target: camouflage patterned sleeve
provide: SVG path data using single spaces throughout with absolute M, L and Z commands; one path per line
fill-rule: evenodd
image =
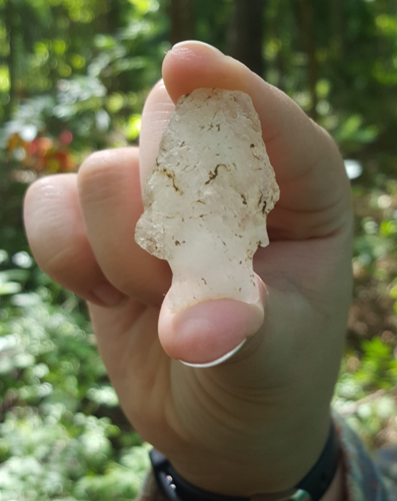
M 378 451 L 372 459 L 360 439 L 352 429 L 348 426 L 344 420 L 336 415 L 334 415 L 334 420 L 339 434 L 344 463 L 348 496 L 348 501 L 397 501 L 397 447 L 393 454 L 383 454 L 390 449 Z M 394 481 L 392 475 L 386 473 L 390 473 L 394 470 Z M 379 459 L 383 457 L 383 464 Z

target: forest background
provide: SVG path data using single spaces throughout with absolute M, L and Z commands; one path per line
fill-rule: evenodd
M 89 153 L 101 148 L 124 146 L 138 142 L 142 107 L 150 87 L 158 80 L 164 53 L 178 40 L 198 38 L 241 60 L 268 81 L 282 89 L 332 134 L 340 147 L 351 178 L 355 209 L 355 236 L 353 266 L 355 280 L 354 297 L 349 320 L 346 349 L 334 403 L 371 448 L 397 443 L 397 44 L 397 4 L 391 0 L 0 0 L 0 501 L 125 501 L 134 499 L 148 465 L 147 446 L 131 428 L 118 407 L 118 401 L 99 358 L 83 301 L 62 289 L 37 269 L 25 239 L 21 215 L 22 200 L 28 184 L 40 176 L 74 171 Z

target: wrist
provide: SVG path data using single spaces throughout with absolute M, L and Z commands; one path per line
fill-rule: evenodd
M 293 414 L 286 413 L 276 420 L 271 416 L 257 417 L 251 428 L 246 427 L 239 433 L 226 420 L 224 428 L 211 427 L 201 428 L 203 435 L 199 437 L 200 441 L 190 439 L 190 447 L 185 446 L 165 447 L 162 452 L 167 456 L 175 469 L 181 476 L 192 484 L 206 491 L 244 497 L 256 492 L 275 493 L 283 492 L 298 484 L 317 462 L 326 443 L 331 421 L 330 413 L 322 412 L 318 410 L 297 408 Z M 202 419 L 202 413 L 197 413 L 196 419 Z M 283 414 L 277 409 L 277 415 Z
M 337 436 L 333 425 L 331 425 L 327 441 L 317 461 L 308 473 L 293 487 L 287 490 L 270 493 L 256 492 L 250 489 L 251 493 L 248 497 L 241 496 L 217 494 L 200 488 L 192 484 L 180 475 L 174 468 L 165 456 L 154 450 L 150 454 L 154 473 L 159 487 L 169 500 L 176 501 L 279 501 L 287 500 L 316 501 L 343 501 L 341 494 L 343 490 L 343 473 L 340 466 L 340 456 Z M 223 484 L 223 489 L 228 489 L 228 480 Z

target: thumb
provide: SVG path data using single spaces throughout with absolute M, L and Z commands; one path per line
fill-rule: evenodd
M 178 359 L 186 364 L 207 367 L 216 365 L 225 361 L 234 355 L 252 336 L 258 332 L 264 320 L 265 299 L 267 291 L 265 285 L 257 275 L 259 296 L 253 304 L 231 299 L 222 299 L 202 302 L 179 311 L 174 311 L 169 307 L 168 293 L 164 300 L 161 309 L 158 328 L 160 341 L 164 349 L 171 358 Z

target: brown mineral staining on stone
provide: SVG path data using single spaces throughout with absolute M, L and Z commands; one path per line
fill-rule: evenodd
M 249 96 L 243 92 L 215 89 L 199 89 L 178 100 L 175 112 L 162 138 L 158 158 L 146 181 L 143 197 L 145 211 L 136 227 L 136 242 L 151 254 L 168 261 L 173 272 L 173 281 L 169 296 L 170 306 L 173 310 L 182 309 L 194 303 L 212 299 L 231 298 L 251 303 L 257 299 L 258 293 L 252 266 L 252 258 L 258 246 L 267 246 L 269 242 L 266 227 L 266 216 L 279 198 L 279 190 L 263 142 L 260 123 Z

